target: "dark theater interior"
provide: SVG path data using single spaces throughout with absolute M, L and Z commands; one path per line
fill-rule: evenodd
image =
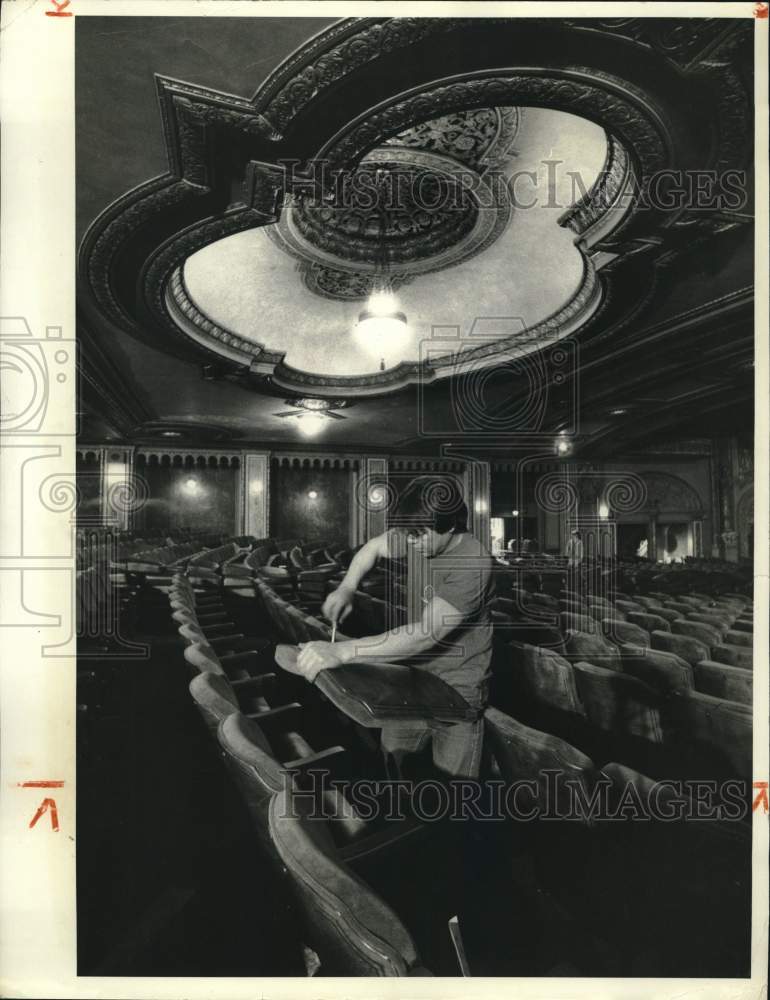
M 301 977 L 750 977 L 754 516 L 754 26 L 750 17 L 87 17 L 75 23 L 79 385 L 78 434 L 77 944 L 79 976 Z

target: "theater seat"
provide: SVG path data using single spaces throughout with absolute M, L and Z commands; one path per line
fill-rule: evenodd
M 682 612 L 674 610 L 664 606 L 654 609 L 653 614 L 669 623 L 669 625 L 673 622 L 682 618 Z
M 677 600 L 669 600 L 665 603 L 665 607 L 669 610 L 678 612 L 680 618 L 684 618 L 687 614 L 695 609 L 692 605 L 686 602 Z
M 692 637 L 663 631 L 654 630 L 651 634 L 651 642 L 652 648 L 674 653 L 692 665 L 704 659 L 709 659 L 709 647 Z
M 683 619 L 672 623 L 671 628 L 674 634 L 692 637 L 700 642 L 709 648 L 720 644 L 722 640 L 722 636 L 719 630 L 710 625 Z
M 602 631 L 605 638 L 617 645 L 625 643 L 646 647 L 650 646 L 650 637 L 648 631 L 632 623 L 609 618 L 604 618 L 601 623 Z
M 561 738 L 529 727 L 493 707 L 489 707 L 485 712 L 485 737 L 503 778 L 509 786 L 519 782 L 536 782 L 536 791 L 527 802 L 517 802 L 517 807 L 525 814 L 531 807 L 533 798 L 538 807 L 545 810 L 559 805 L 550 798 L 553 787 L 545 771 L 557 771 L 559 778 L 556 788 L 557 795 L 563 791 L 568 798 L 569 792 L 562 782 L 579 783 L 589 795 L 596 778 L 595 766 L 588 756 Z
M 662 607 L 662 603 L 659 599 L 643 595 L 636 595 L 634 601 L 639 604 L 647 611 L 653 614 L 657 614 L 660 607 Z
M 630 612 L 627 616 L 628 621 L 637 626 L 645 630 L 649 633 L 655 630 L 664 631 L 671 631 L 671 625 L 668 620 L 656 613 L 646 612 Z
M 711 613 L 693 612 L 687 615 L 687 620 L 702 623 L 710 626 L 718 630 L 720 635 L 729 629 L 731 622 L 726 616 L 721 616 Z
M 566 652 L 564 636 L 558 627 L 515 622 L 510 629 L 510 637 L 512 641 L 547 648 L 562 655 Z
M 589 634 L 600 634 L 601 628 L 599 624 L 592 618 L 588 615 L 580 615 L 568 612 L 562 611 L 559 617 L 562 632 L 566 633 L 568 630 L 577 631 Z
M 665 707 L 663 718 L 667 738 L 676 743 L 679 751 L 679 758 L 689 776 L 718 779 L 735 777 L 751 783 L 752 767 L 752 709 L 747 705 L 694 691 L 673 693 Z
M 271 798 L 269 808 L 269 831 L 271 840 L 288 873 L 296 898 L 305 918 L 305 930 L 308 941 L 321 960 L 321 971 L 328 976 L 359 976 L 370 977 L 426 975 L 409 932 L 386 903 L 342 861 L 326 824 L 311 815 L 312 805 L 302 796 L 296 796 L 288 789 Z
M 521 643 L 510 643 L 510 668 L 513 684 L 513 700 L 522 697 L 542 708 L 565 714 L 565 716 L 584 717 L 584 711 L 577 692 L 571 663 L 552 650 Z
M 263 693 L 273 687 L 276 679 L 275 675 L 264 675 L 246 682 L 230 683 L 224 673 L 206 671 L 196 675 L 190 683 L 189 690 L 204 722 L 211 732 L 215 733 L 220 722 L 231 714 L 244 708 L 266 718 L 273 711 Z M 242 705 L 241 698 L 245 699 Z
M 713 661 L 735 666 L 750 670 L 753 670 L 753 650 L 747 647 L 722 644 L 712 647 L 710 657 Z
M 621 669 L 620 657 L 617 647 L 606 640 L 600 635 L 593 635 L 577 631 L 568 633 L 565 641 L 566 657 L 573 663 L 580 661 L 599 664 L 606 668 L 617 670 Z
M 734 666 L 730 666 L 709 660 L 704 660 L 694 666 L 695 690 L 712 696 L 749 705 L 753 704 L 753 672 Z
M 661 699 L 659 694 L 635 677 L 613 670 L 587 663 L 575 663 L 574 667 L 577 689 L 589 720 L 596 727 L 608 733 L 637 737 L 656 744 L 663 744 L 663 735 L 659 711 Z
M 726 631 L 722 640 L 724 644 L 753 648 L 753 633 L 746 632 L 742 632 L 731 629 Z
M 645 611 L 644 607 L 636 602 L 631 600 L 624 600 L 620 599 L 615 601 L 615 607 L 627 614 L 630 613 L 640 613 Z
M 686 661 L 674 654 L 651 648 L 641 649 L 637 646 L 629 645 L 621 645 L 621 670 L 638 678 L 652 688 L 663 693 L 674 690 L 689 689 L 694 686 L 693 667 Z

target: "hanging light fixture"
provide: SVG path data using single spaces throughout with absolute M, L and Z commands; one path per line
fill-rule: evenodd
M 409 329 L 406 315 L 401 309 L 392 288 L 386 242 L 386 225 L 384 207 L 380 210 L 379 225 L 379 252 L 371 293 L 365 307 L 359 314 L 357 323 L 354 329 L 355 338 L 367 351 L 380 357 L 380 369 L 384 370 L 386 358 L 397 356 L 406 345 L 409 335 Z M 381 171 L 377 170 L 377 180 L 379 185 Z

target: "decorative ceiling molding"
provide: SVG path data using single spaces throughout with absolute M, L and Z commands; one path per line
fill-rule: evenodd
M 387 149 L 383 147 L 366 156 L 357 170 L 348 175 L 340 193 L 333 199 L 288 196 L 278 221 L 264 230 L 275 245 L 297 259 L 307 288 L 326 297 L 346 300 L 367 298 L 375 279 L 387 262 L 388 281 L 396 289 L 414 278 L 461 264 L 489 248 L 509 226 L 513 208 L 507 184 L 494 172 L 482 176 L 438 153 L 409 149 Z M 433 204 L 447 207 L 435 210 L 424 207 Z
M 398 135 L 430 133 L 429 122 L 511 106 L 551 107 L 590 119 L 605 128 L 610 142 L 607 169 L 589 193 L 561 222 L 580 234 L 602 223 L 609 202 L 631 177 L 641 192 L 658 170 L 742 167 L 750 141 L 751 102 L 729 58 L 753 26 L 738 19 L 702 29 L 697 44 L 682 31 L 667 34 L 661 21 L 560 22 L 551 19 L 385 18 L 346 20 L 319 34 L 280 67 L 250 100 L 163 77 L 156 81 L 170 170 L 126 194 L 99 216 L 84 238 L 80 256 L 81 299 L 89 315 L 183 357 L 216 357 L 238 372 L 266 375 L 288 391 L 346 394 L 388 392 L 416 380 L 454 374 L 458 365 L 404 366 L 362 378 L 329 380 L 285 367 L 277 350 L 251 344 L 192 312 L 193 302 L 180 309 L 181 267 L 190 254 L 233 233 L 279 222 L 285 198 L 306 185 L 322 158 L 336 171 L 355 170 L 362 158 L 381 145 L 394 152 Z M 512 343 L 474 350 L 467 359 L 471 365 L 489 363 L 500 352 L 533 350 L 589 323 L 615 329 L 639 315 L 651 297 L 649 256 L 669 261 L 698 235 L 704 239 L 748 220 L 728 211 L 669 211 L 632 204 L 611 234 L 604 233 L 591 252 L 617 255 L 611 263 L 601 260 L 601 283 L 588 256 L 584 286 L 567 308 Z M 564 69 L 564 54 L 580 34 L 582 66 Z M 674 96 L 663 109 L 657 96 L 663 91 Z M 629 45 L 638 47 L 638 59 L 625 59 Z M 474 44 L 458 44 L 472 32 Z

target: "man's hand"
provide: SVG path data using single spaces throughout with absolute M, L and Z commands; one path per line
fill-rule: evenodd
M 302 675 L 311 683 L 315 680 L 316 675 L 322 670 L 340 666 L 342 661 L 335 653 L 335 644 L 323 641 L 314 641 L 300 644 L 300 653 L 297 660 L 297 666 Z
M 353 609 L 353 603 L 354 593 L 342 583 L 336 590 L 329 594 L 324 603 L 322 609 L 323 616 L 333 622 L 342 623 Z

